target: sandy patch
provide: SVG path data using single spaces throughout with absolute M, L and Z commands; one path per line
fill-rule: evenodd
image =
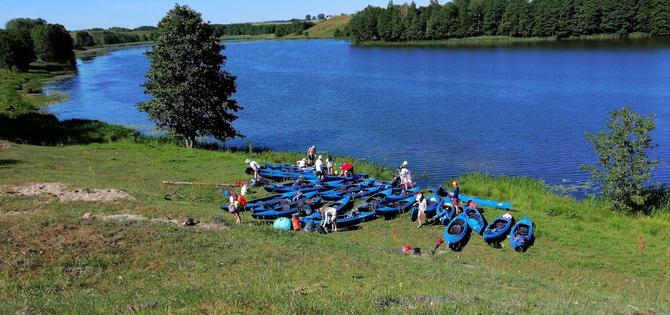
M 122 199 L 135 199 L 126 192 L 115 189 L 104 189 L 82 188 L 84 189 L 70 188 L 62 183 L 37 183 L 35 184 L 9 187 L 5 186 L 0 186 L 0 195 L 10 195 L 33 196 L 44 195 L 56 197 L 61 202 L 81 201 L 94 202 L 110 202 Z
M 93 220 L 98 218 L 105 221 L 126 222 L 132 222 L 149 221 L 155 223 L 170 224 L 182 227 L 192 226 L 207 230 L 222 230 L 229 229 L 227 225 L 220 223 L 201 223 L 198 221 L 186 218 L 180 220 L 170 219 L 150 219 L 141 215 L 129 214 L 119 214 L 98 216 L 90 213 L 85 213 L 81 218 L 85 220 Z

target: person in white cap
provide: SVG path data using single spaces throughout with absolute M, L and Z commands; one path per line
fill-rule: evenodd
M 260 176 L 259 177 L 260 166 L 257 162 L 250 159 L 247 159 L 246 158 L 245 163 L 249 164 L 250 168 L 253 170 L 254 174 L 254 179 L 258 180 Z
M 408 162 L 404 160 L 402 164 L 399 168 L 399 172 L 400 182 L 406 190 L 412 185 L 412 181 L 411 172 L 408 167 Z
M 323 156 L 319 155 L 314 164 L 315 168 L 315 173 L 316 171 L 317 178 L 322 179 L 324 178 L 324 175 L 322 167 L 322 157 Z

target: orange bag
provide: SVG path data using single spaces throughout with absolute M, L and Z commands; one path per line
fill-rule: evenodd
M 246 199 L 242 195 L 238 195 L 237 199 L 243 207 L 246 207 L 247 203 Z
M 299 218 L 295 217 L 293 217 L 292 219 L 291 217 L 292 226 L 294 231 L 300 231 L 301 227 L 300 226 L 300 222 Z

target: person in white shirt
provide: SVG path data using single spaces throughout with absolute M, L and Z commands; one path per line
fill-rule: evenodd
M 329 155 L 326 160 L 327 170 L 327 171 L 329 175 L 333 175 L 334 173 L 334 159 Z
M 324 175 L 322 167 L 322 157 L 323 156 L 319 155 L 314 164 L 315 168 L 315 173 L 316 171 L 317 178 L 322 179 L 324 178 Z
M 412 184 L 412 179 L 411 172 L 408 168 L 408 162 L 404 161 L 400 167 L 399 170 L 400 183 L 405 189 L 406 191 Z
M 424 223 L 426 219 L 427 201 L 425 197 L 424 198 L 423 193 L 419 192 L 416 196 L 416 201 L 418 205 L 418 219 L 417 217 L 418 224 L 417 228 L 421 228 Z
M 260 178 L 259 173 L 261 167 L 260 166 L 257 162 L 246 158 L 245 163 L 247 163 L 253 171 L 254 173 L 254 179 L 258 180 Z

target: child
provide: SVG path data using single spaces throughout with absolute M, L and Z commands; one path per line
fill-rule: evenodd
M 237 225 L 241 223 L 241 215 L 240 217 L 241 204 L 236 193 L 233 192 L 230 196 L 229 199 L 230 203 L 228 208 L 229 212 L 235 216 L 236 221 Z

